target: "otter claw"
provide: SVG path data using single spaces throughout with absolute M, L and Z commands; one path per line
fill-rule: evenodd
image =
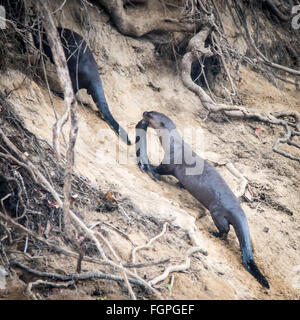
M 156 174 L 153 170 L 150 164 L 146 164 L 139 162 L 138 165 L 142 172 L 145 173 L 150 173 L 150 174 L 154 180 L 160 180 L 159 175 Z
M 210 234 L 217 238 L 221 239 L 222 240 L 226 240 L 227 236 L 227 233 L 224 232 L 220 233 L 222 232 L 217 232 L 211 231 Z
M 158 174 L 155 173 L 151 168 L 152 167 L 147 168 L 150 169 L 148 171 L 151 175 L 154 180 L 159 181 L 161 180 Z
M 149 165 L 145 164 L 139 162 L 138 165 L 140 169 L 143 173 L 146 173 L 148 171 L 149 167 Z

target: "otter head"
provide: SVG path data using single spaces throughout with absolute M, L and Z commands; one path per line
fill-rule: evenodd
M 150 112 L 143 112 L 143 119 L 147 122 L 149 127 L 151 127 L 155 130 L 157 134 L 161 144 L 165 152 L 163 163 L 170 164 L 170 158 L 173 157 L 174 159 L 174 148 L 182 149 L 182 139 L 174 123 L 170 118 L 159 112 L 152 111 Z
M 168 117 L 161 113 L 153 111 L 149 111 L 151 112 L 144 112 L 143 115 L 143 119 L 148 122 L 149 126 L 157 130 L 163 129 L 167 130 L 171 132 L 172 130 L 176 129 L 176 127 L 172 120 Z

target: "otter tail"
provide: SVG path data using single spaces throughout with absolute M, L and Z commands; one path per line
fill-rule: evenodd
M 240 214 L 240 218 L 236 220 L 236 224 L 234 227 L 236 233 L 239 241 L 242 254 L 243 265 L 250 274 L 255 277 L 260 284 L 269 290 L 269 284 L 265 277 L 262 275 L 254 261 L 252 250 L 249 230 L 248 223 L 246 217 L 241 208 Z
M 269 289 L 269 284 L 267 280 L 262 274 L 259 270 L 257 266 L 254 261 L 253 257 L 248 258 L 249 256 L 249 254 L 248 253 L 244 253 L 242 249 L 242 251 L 243 263 L 248 272 L 254 276 L 261 285 L 268 289 Z M 251 255 L 252 257 L 252 254 Z
M 110 111 L 105 97 L 101 79 L 100 80 L 100 76 L 97 82 L 96 80 L 91 87 L 88 90 L 88 92 L 92 97 L 97 106 L 100 110 L 104 118 L 104 119 L 121 138 L 121 139 L 129 145 L 131 145 L 128 135 L 126 132 L 118 123 L 113 117 Z

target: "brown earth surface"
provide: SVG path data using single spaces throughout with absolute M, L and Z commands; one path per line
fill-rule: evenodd
M 103 213 L 91 210 L 80 211 L 87 225 L 101 221 L 112 224 L 125 232 L 136 246 L 145 244 L 149 239 L 160 233 L 164 220 L 169 222 L 167 232 L 147 250 L 136 256 L 139 260 L 171 258 L 170 264 L 177 264 L 182 262 L 189 247 L 195 243 L 208 252 L 207 256 L 198 253 L 192 256 L 190 269 L 185 272 L 174 273 L 174 284 L 170 293 L 166 285 L 170 280 L 170 276 L 157 286 L 166 299 L 300 299 L 300 276 L 300 204 L 299 163 L 280 156 L 272 151 L 273 144 L 278 136 L 284 132 L 281 128 L 256 122 L 246 122 L 232 120 L 217 122 L 205 118 L 199 99 L 185 87 L 173 66 L 155 53 L 153 44 L 146 40 L 138 40 L 121 35 L 110 22 L 106 14 L 89 9 L 94 28 L 89 33 L 89 42 L 99 67 L 107 99 L 113 115 L 128 130 L 131 141 L 135 141 L 135 125 L 141 118 L 144 111 L 155 110 L 168 115 L 182 132 L 187 128 L 199 129 L 202 141 L 198 148 L 199 154 L 212 162 L 236 193 L 241 182 L 229 172 L 223 164 L 231 161 L 249 182 L 248 191 L 253 201 L 242 201 L 242 206 L 246 213 L 255 250 L 254 254 L 257 265 L 270 282 L 270 290 L 265 290 L 243 267 L 238 243 L 235 233 L 231 228 L 227 242 L 214 238 L 210 233 L 215 227 L 209 213 L 188 192 L 177 185 L 175 179 L 166 176 L 158 183 L 139 170 L 136 164 L 134 145 L 127 147 L 124 143 L 116 144 L 116 136 L 104 121 L 100 119 L 95 107 L 84 91 L 80 93 L 81 99 L 90 103 L 91 107 L 79 105 L 79 132 L 75 150 L 75 173 L 86 178 L 105 193 L 119 194 L 124 204 L 127 200 L 132 204 L 124 208 L 129 218 L 117 211 Z M 12 64 L 8 70 L 0 76 L 0 88 L 2 92 L 14 89 L 8 97 L 30 132 L 52 145 L 52 126 L 55 121 L 47 89 L 42 85 L 25 77 L 24 73 Z M 278 79 L 274 85 L 260 74 L 241 66 L 237 85 L 242 101 L 249 109 L 265 113 L 284 110 L 300 110 L 300 92 L 293 86 L 283 85 Z M 100 296 L 109 299 L 129 299 L 128 295 L 117 283 L 100 280 L 91 280 L 77 284 L 76 289 L 53 289 L 43 293 L 45 299 L 94 299 L 93 293 L 98 287 L 101 291 Z M 47 271 L 62 269 L 75 272 L 76 260 L 45 252 L 43 256 Z M 118 233 L 112 232 L 107 236 L 117 253 L 126 261 L 130 261 L 132 244 Z M 27 298 L 22 289 L 24 277 L 20 281 L 14 277 L 7 280 L 6 290 L 0 290 L 0 297 L 7 299 Z M 157 164 L 163 155 L 153 130 L 149 128 L 149 158 Z M 152 279 L 163 271 L 165 266 L 157 266 L 139 270 L 140 275 Z M 71 11 L 65 10 L 64 26 L 80 32 Z M 101 266 L 83 262 L 83 270 L 103 271 Z M 228 13 L 224 10 L 223 14 L 228 36 L 232 32 Z M 54 96 L 54 104 L 57 112 L 62 113 L 63 100 Z M 295 155 L 300 156 L 300 150 L 289 146 L 279 146 Z M 68 134 L 67 126 L 64 131 L 66 138 Z

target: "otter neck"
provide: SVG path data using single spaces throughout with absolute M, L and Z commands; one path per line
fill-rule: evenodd
M 165 152 L 163 161 L 161 162 L 164 164 L 170 165 L 171 164 L 182 164 L 183 158 L 183 145 L 184 143 L 180 134 L 176 128 L 171 130 L 165 129 L 156 129 L 161 144 Z

